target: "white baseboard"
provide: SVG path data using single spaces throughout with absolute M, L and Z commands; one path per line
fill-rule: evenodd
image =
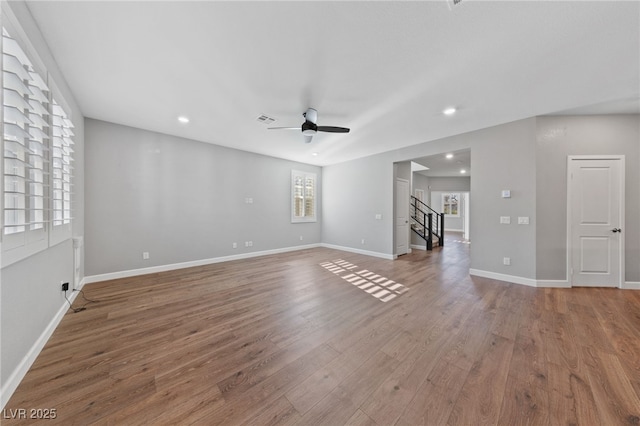
M 533 287 L 544 288 L 572 288 L 568 280 L 538 280 L 503 274 L 493 272 L 474 269 L 470 269 L 469 272 L 472 275 L 504 281 L 512 283 L 525 285 Z M 623 284 L 622 289 L 636 290 L 640 290 L 640 282 L 632 282 L 628 281 Z
M 171 264 L 161 265 L 150 267 L 131 270 L 127 270 L 109 273 L 87 276 L 84 279 L 84 283 L 87 284 L 116 279 L 125 278 L 143 275 L 174 270 L 212 264 L 236 260 L 246 259 L 250 258 L 282 253 L 307 249 L 321 247 L 321 243 L 274 249 L 213 258 Z
M 69 309 L 69 303 L 65 300 L 63 304 L 47 326 L 16 368 L 4 382 L 0 391 L 0 410 L 3 409 L 35 361 L 49 339 Z M 73 290 L 69 299 L 72 304 L 79 293 Z M 82 289 L 85 281 L 81 281 L 78 290 Z
M 334 249 L 359 254 L 391 260 L 394 260 L 398 257 L 395 255 L 389 254 L 359 249 L 348 247 L 335 245 L 331 244 L 321 243 L 320 246 L 322 247 Z
M 487 271 L 480 270 L 474 269 L 470 269 L 468 274 L 487 278 L 504 281 L 511 283 L 520 284 L 533 287 L 537 287 L 537 280 L 533 279 L 509 275 Z
M 317 244 L 313 244 L 261 251 L 221 257 L 163 265 L 137 269 L 120 271 L 109 273 L 87 276 L 83 279 L 83 283 L 87 284 L 116 279 L 125 278 L 180 269 L 211 264 L 244 259 L 307 249 L 321 247 L 356 253 L 376 257 L 392 260 L 398 256 L 381 253 L 353 248 L 321 243 Z
M 571 284 L 566 280 L 534 280 L 526 278 L 496 273 L 492 272 L 473 269 L 470 269 L 470 275 L 474 275 L 518 284 L 541 288 L 572 288 Z M 621 289 L 634 290 L 640 290 L 640 282 L 633 282 L 627 281 L 622 285 Z
M 545 288 L 571 288 L 571 287 L 570 283 L 566 280 L 537 280 L 537 284 L 536 287 Z
M 624 283 L 622 288 L 624 289 L 635 290 L 640 290 L 640 282 L 634 282 L 628 281 Z

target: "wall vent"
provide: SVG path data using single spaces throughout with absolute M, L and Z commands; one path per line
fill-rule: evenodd
M 459 6 L 462 2 L 464 0 L 446 0 L 446 1 L 448 5 L 450 10 L 453 10 L 454 7 Z
M 263 114 L 259 116 L 258 116 L 256 120 L 259 122 L 260 122 L 267 125 L 271 124 L 276 121 L 275 119 L 270 117 Z

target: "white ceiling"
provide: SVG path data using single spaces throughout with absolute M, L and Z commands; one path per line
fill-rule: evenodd
M 428 168 L 427 170 L 417 172 L 430 177 L 467 177 L 471 175 L 471 149 L 463 149 L 465 150 L 452 151 L 445 153 L 413 159 L 412 161 Z M 453 154 L 452 158 L 447 158 L 445 154 Z M 461 170 L 465 170 L 464 174 L 460 173 Z
M 85 116 L 264 154 L 319 165 L 331 164 L 532 116 L 595 105 L 618 104 L 632 100 L 621 112 L 634 112 L 640 93 L 640 2 L 466 1 L 452 8 L 447 0 L 429 1 L 277 2 L 149 1 L 135 2 L 119 1 L 28 1 L 29 7 Z M 273 126 L 297 126 L 303 122 L 302 113 L 309 106 L 319 110 L 318 124 L 351 127 L 351 134 L 317 134 L 309 145 L 297 131 L 276 131 L 255 120 L 262 113 L 277 119 Z M 440 113 L 446 106 L 456 106 L 459 112 L 451 118 Z M 179 124 L 176 117 L 182 114 L 192 119 L 188 125 Z

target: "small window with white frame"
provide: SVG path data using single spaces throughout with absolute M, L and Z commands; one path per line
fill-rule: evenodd
M 460 193 L 442 193 L 442 208 L 445 215 L 456 217 L 460 217 Z
M 291 181 L 291 196 L 292 200 L 291 213 L 291 223 L 310 222 L 316 222 L 316 208 L 317 203 L 316 190 L 317 179 L 316 174 L 292 170 Z

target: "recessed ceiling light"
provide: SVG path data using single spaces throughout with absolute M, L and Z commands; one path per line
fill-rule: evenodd
M 465 171 L 467 170 L 464 169 L 460 170 L 461 175 L 462 174 L 465 174 L 467 172 Z
M 454 107 L 450 107 L 443 110 L 443 113 L 446 115 L 452 115 L 456 112 L 456 108 Z
M 313 156 L 318 156 L 318 153 L 317 152 L 313 152 L 312 155 Z
M 189 118 L 185 116 L 179 116 L 178 119 L 179 122 L 185 124 L 189 123 Z
M 451 153 L 447 153 L 445 157 L 448 159 L 452 159 L 453 158 L 453 154 Z

